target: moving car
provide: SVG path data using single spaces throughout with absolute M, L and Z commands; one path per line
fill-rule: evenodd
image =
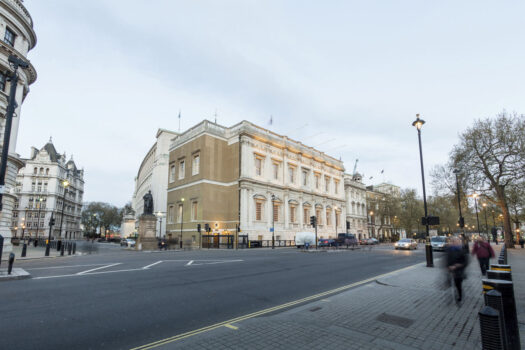
M 313 232 L 298 232 L 295 237 L 295 241 L 297 248 L 299 248 L 304 247 L 307 242 L 312 248 L 315 244 L 315 233 Z
M 333 239 L 320 239 L 318 243 L 318 246 L 321 247 L 331 247 L 336 246 L 336 241 Z
M 417 249 L 417 242 L 413 239 L 409 239 L 405 238 L 400 240 L 394 244 L 394 248 L 397 250 L 398 249 L 406 249 L 410 250 L 413 249 Z
M 379 241 L 377 239 L 373 238 L 369 238 L 367 241 L 367 245 L 374 245 L 379 244 Z
M 129 239 L 125 239 L 121 240 L 120 245 L 122 246 L 131 247 L 135 247 L 136 242 L 135 241 L 135 240 L 128 238 Z
M 339 233 L 336 240 L 337 245 L 342 246 L 355 246 L 359 243 L 358 242 L 354 234 L 346 233 Z
M 433 236 L 430 241 L 431 243 L 432 249 L 436 251 L 444 251 L 446 248 L 448 241 L 447 237 L 443 236 Z

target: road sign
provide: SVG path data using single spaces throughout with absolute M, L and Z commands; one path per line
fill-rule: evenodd
M 274 232 L 274 228 L 270 228 L 270 230 L 269 228 L 270 232 Z

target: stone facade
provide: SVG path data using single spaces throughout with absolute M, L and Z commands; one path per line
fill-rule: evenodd
M 189 240 L 198 245 L 197 224 L 209 224 L 214 233 L 231 233 L 239 223 L 243 234 L 247 234 L 250 240 L 269 240 L 272 236 L 270 228 L 275 227 L 275 239 L 293 240 L 298 231 L 313 231 L 309 219 L 316 214 L 319 218 L 318 237 L 335 237 L 337 233 L 346 231 L 345 222 L 346 209 L 342 162 L 301 143 L 244 121 L 229 128 L 207 121 L 203 121 L 174 139 L 170 149 L 167 212 L 167 233 L 175 239 L 182 230 L 183 241 Z
M 366 186 L 362 181 L 362 176 L 358 173 L 352 175 L 348 174 L 344 174 L 344 180 L 346 203 L 346 220 L 350 226 L 349 232 L 355 234 L 358 240 L 370 238 L 368 231 L 367 219 Z
M 23 233 L 32 237 L 48 235 L 49 231 L 49 221 L 52 214 L 56 220 L 52 233 L 52 237 L 69 238 L 82 238 L 82 232 L 80 227 L 83 197 L 84 193 L 84 170 L 78 169 L 72 157 L 66 161 L 66 154 L 59 155 L 50 139 L 50 141 L 40 149 L 32 148 L 30 158 L 24 159 L 25 165 L 19 170 L 16 180 L 16 193 L 17 197 L 11 227 L 19 238 Z M 68 185 L 64 187 L 65 180 Z
M 153 205 L 155 213 L 161 212 L 164 216 L 166 213 L 167 191 L 168 177 L 168 150 L 172 139 L 179 134 L 165 129 L 158 129 L 156 136 L 156 141 L 144 158 L 139 168 L 135 181 L 135 187 L 132 199 L 132 207 L 135 212 L 135 226 L 138 227 L 138 219 L 143 213 L 143 196 L 150 190 L 153 197 Z M 160 224 L 160 219 L 157 224 L 157 236 L 164 236 L 166 231 L 166 226 Z M 159 232 L 161 228 L 163 232 Z
M 15 97 L 18 106 L 15 110 L 15 116 L 12 121 L 12 127 L 10 137 L 8 160 L 5 182 L 5 191 L 3 197 L 3 208 L 0 214 L 0 234 L 5 238 L 3 252 L 8 252 L 12 250 L 10 239 L 13 233 L 11 229 L 13 210 L 16 198 L 15 191 L 16 176 L 23 163 L 16 152 L 16 145 L 22 104 L 29 91 L 29 86 L 35 82 L 37 75 L 35 69 L 27 59 L 27 54 L 36 44 L 36 37 L 33 27 L 33 20 L 21 0 L 0 0 L 0 34 L 4 40 L 0 40 L 0 112 L 0 120 L 0 146 L 2 148 L 5 124 L 5 116 L 9 96 L 10 84 L 4 72 L 12 71 L 8 61 L 9 55 L 14 55 L 23 59 L 29 63 L 29 69 L 18 69 L 19 79 Z

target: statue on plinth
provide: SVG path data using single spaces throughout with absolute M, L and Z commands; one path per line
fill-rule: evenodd
M 144 210 L 143 214 L 146 215 L 153 215 L 153 209 L 154 211 L 153 204 L 153 198 L 151 192 L 151 190 L 149 190 L 148 193 L 145 194 L 143 198 L 144 202 Z

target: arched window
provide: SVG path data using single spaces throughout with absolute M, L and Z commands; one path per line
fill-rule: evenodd
M 36 167 L 34 167 L 34 172 L 32 173 L 37 174 L 38 170 L 38 168 Z

